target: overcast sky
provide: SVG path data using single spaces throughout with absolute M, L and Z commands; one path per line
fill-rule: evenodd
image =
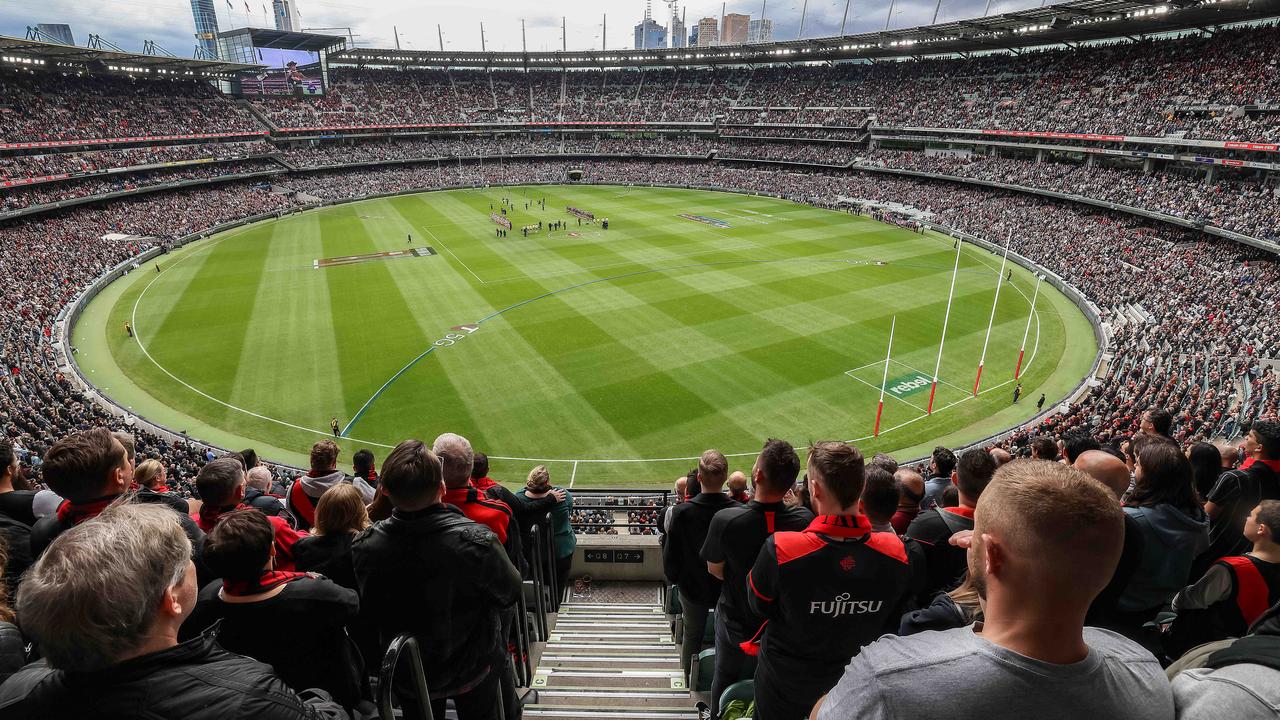
M 567 43 L 570 50 L 600 48 L 602 15 L 608 15 L 608 49 L 630 48 L 634 27 L 644 15 L 644 0 L 467 0 L 296 0 L 304 28 L 350 27 L 358 46 L 387 48 L 395 45 L 393 26 L 399 28 L 401 47 L 438 50 L 437 23 L 441 26 L 446 50 L 479 50 L 481 21 L 484 25 L 487 49 L 516 51 L 521 47 L 520 20 L 525 19 L 529 50 L 553 50 L 561 47 L 561 17 L 567 18 Z M 84 45 L 89 34 L 98 34 L 128 51 L 140 51 L 144 40 L 153 40 L 177 56 L 192 56 L 194 45 L 192 15 L 189 0 L 0 0 L 0 34 L 23 37 L 27 26 L 42 23 L 70 23 L 78 45 Z M 214 0 L 220 29 L 271 26 L 270 0 Z M 809 0 L 804 27 L 804 37 L 838 35 L 846 4 L 845 0 Z M 891 0 L 850 0 L 846 33 L 883 30 Z M 796 39 L 804 0 L 766 0 L 765 16 L 773 21 L 774 39 Z M 895 0 L 892 28 L 930 23 L 936 0 Z M 981 16 L 989 0 L 942 0 L 939 21 Z M 720 16 L 721 2 L 691 0 L 679 6 L 692 26 L 699 17 Z M 1042 4 L 1035 0 L 990 0 L 993 14 Z M 727 11 L 760 17 L 760 0 L 726 2 Z M 654 0 L 654 17 L 665 26 L 671 14 L 665 1 Z

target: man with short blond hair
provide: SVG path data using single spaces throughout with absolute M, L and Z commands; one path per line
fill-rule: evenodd
M 972 541 L 967 553 L 970 580 L 983 600 L 983 621 L 970 626 L 903 637 L 887 636 L 867 646 L 851 661 L 833 690 L 814 707 L 814 720 L 858 718 L 929 720 L 936 718 L 1036 718 L 1040 720 L 1123 717 L 1132 720 L 1170 720 L 1174 712 L 1171 689 L 1158 661 L 1140 646 L 1113 632 L 1083 626 L 1090 603 L 1110 580 L 1120 557 L 1124 530 L 1123 512 L 1112 493 L 1086 474 L 1057 462 L 1018 460 L 1003 466 L 983 493 L 975 511 Z
M 723 491 L 728 469 L 727 459 L 717 450 L 712 449 L 703 453 L 698 463 L 697 478 L 701 491 L 692 498 L 671 508 L 662 549 L 664 574 L 669 583 L 677 586 L 682 608 L 683 632 L 680 660 L 685 674 L 690 670 L 692 657 L 700 651 L 709 611 L 717 602 L 721 589 L 721 580 L 711 575 L 699 555 L 711 522 L 716 513 L 735 504 Z

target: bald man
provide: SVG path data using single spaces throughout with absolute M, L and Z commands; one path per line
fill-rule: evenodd
M 1125 525 L 1124 544 L 1120 560 L 1111 580 L 1091 606 L 1085 622 L 1091 626 L 1121 630 L 1125 625 L 1117 617 L 1117 603 L 1140 564 L 1145 541 L 1137 521 L 1125 513 Z M 1106 486 L 1119 502 L 1130 487 L 1131 479 L 1129 470 L 1123 461 L 1111 454 L 1100 450 L 1087 450 L 1078 456 L 1073 466 Z
M 1168 720 L 1174 716 L 1172 692 L 1158 661 L 1139 645 L 1113 632 L 1084 626 L 1089 605 L 1108 582 L 1122 553 L 1125 516 L 1113 494 L 1082 472 L 1055 462 L 1018 460 L 1000 468 L 975 509 L 973 540 L 967 555 L 969 576 L 983 601 L 984 621 L 970 626 L 903 637 L 886 636 L 866 647 L 850 662 L 834 689 L 816 705 L 810 717 L 819 720 L 860 718 L 928 720 L 962 718 L 1077 720 L 1081 718 L 1125 718 L 1133 720 Z
M 1008 463 L 1013 459 L 1011 454 L 1005 449 L 998 447 L 994 447 L 989 450 L 989 452 L 996 461 L 998 467 Z
M 748 480 L 745 474 L 741 471 L 734 471 L 729 477 L 727 484 L 728 494 L 734 500 L 740 503 L 745 503 L 751 500 L 751 495 L 747 492 Z
M 900 535 L 906 532 L 907 527 L 920 511 L 920 503 L 924 496 L 925 488 L 925 480 L 919 472 L 912 469 L 903 467 L 898 469 L 894 474 L 894 479 L 898 482 L 900 490 L 898 507 L 890 522 L 894 530 Z

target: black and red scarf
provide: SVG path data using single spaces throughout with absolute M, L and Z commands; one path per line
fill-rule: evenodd
M 262 572 L 257 578 L 250 580 L 241 580 L 223 579 L 222 590 L 225 594 L 238 597 L 255 595 L 267 592 L 277 587 L 296 580 L 312 577 L 310 573 L 271 570 Z
M 229 512 L 246 508 L 243 503 L 232 506 L 217 507 L 206 504 L 201 506 L 197 516 L 194 518 L 200 529 L 206 532 L 210 532 L 217 523 L 221 516 Z
M 289 490 L 289 505 L 300 522 L 300 526 L 305 523 L 306 529 L 315 525 L 315 512 L 317 502 L 308 496 L 303 488 L 301 480 L 296 480 Z
M 77 525 L 98 516 L 113 502 L 120 496 L 115 494 L 98 498 L 81 503 L 74 503 L 66 499 L 57 507 L 56 514 L 59 521 L 64 524 Z

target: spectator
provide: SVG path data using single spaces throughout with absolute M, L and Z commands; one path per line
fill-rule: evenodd
M 894 478 L 898 481 L 900 488 L 900 499 L 898 507 L 891 520 L 891 524 L 895 532 L 899 534 L 904 534 L 910 524 L 920 512 L 920 504 L 923 499 L 925 490 L 925 482 L 920 473 L 913 469 L 904 467 L 894 473 Z
M 1178 720 L 1216 720 L 1220 718 L 1258 719 L 1273 718 L 1280 703 L 1280 631 L 1280 604 L 1269 609 L 1252 628 L 1248 636 L 1199 647 L 1169 669 Z
M 16 616 L 9 604 L 9 594 L 4 585 L 0 583 L 0 686 L 12 675 L 20 670 L 26 663 L 26 642 L 21 632 L 14 623 Z M 8 577 L 9 547 L 6 543 L 0 541 L 0 574 Z
M 1105 628 L 1124 633 L 1132 630 L 1118 615 L 1118 603 L 1142 561 L 1145 542 L 1142 528 L 1135 518 L 1125 512 L 1124 519 L 1124 538 L 1120 559 L 1110 581 L 1094 600 L 1086 617 L 1086 625 Z M 1128 491 L 1130 484 L 1129 470 L 1122 460 L 1102 450 L 1086 450 L 1078 455 L 1072 466 L 1103 484 L 1114 496 L 1118 504 Z
M 56 537 L 67 530 L 97 516 L 127 491 L 131 472 L 124 446 L 106 429 L 96 428 L 60 439 L 46 452 L 42 469 L 43 479 L 57 495 L 67 499 L 59 505 L 55 514 L 40 519 L 31 530 L 31 554 L 37 558 Z M 188 516 L 175 512 L 175 518 L 185 531 L 193 548 L 203 541 L 203 533 Z
M 195 605 L 197 586 L 190 542 L 165 506 L 124 502 L 99 512 L 95 521 L 77 523 L 56 537 L 25 579 L 17 610 L 24 630 L 39 646 L 44 659 L 21 670 L 0 686 L 0 713 L 8 719 L 116 717 L 176 717 L 205 720 L 245 717 L 286 720 L 348 717 L 339 706 L 323 698 L 302 699 L 262 663 L 223 650 L 209 632 L 179 645 L 179 629 Z
M 184 515 L 191 513 L 188 501 L 175 495 L 171 495 L 167 483 L 167 476 L 164 466 L 158 459 L 148 459 L 138 464 L 134 470 L 133 478 L 140 501 L 149 502 L 160 502 L 170 506 L 176 511 Z
M 296 688 L 319 688 L 329 693 L 339 704 L 351 711 L 367 699 L 362 661 L 346 636 L 345 625 L 357 616 L 359 605 L 356 593 L 316 574 L 276 570 L 273 527 L 265 515 L 251 508 L 227 512 L 206 536 L 203 558 L 219 579 L 200 589 L 194 610 L 181 627 L 179 640 L 196 638 L 217 622 L 217 641 L 224 649 L 269 664 L 288 686 Z
M 397 446 L 384 461 L 380 486 L 395 505 L 391 517 L 370 527 L 353 541 L 352 552 L 361 598 L 361 614 L 377 630 L 382 648 L 400 633 L 414 633 L 422 644 L 425 671 L 431 679 L 433 716 L 444 717 L 445 698 L 453 698 L 459 720 L 488 720 L 499 717 L 499 676 L 507 665 L 501 618 L 517 603 L 522 581 L 491 530 L 466 518 L 456 507 L 442 503 L 444 487 L 441 461 L 422 441 L 408 440 Z M 396 689 L 402 698 L 414 698 L 412 684 L 402 675 L 396 679 Z M 402 703 L 407 720 L 421 720 L 413 702 Z
M 950 450 L 944 447 L 939 446 L 934 448 L 931 456 L 929 468 L 929 476 L 926 482 L 924 498 L 921 505 L 922 510 L 928 509 L 937 504 L 944 489 L 954 483 L 953 473 L 957 463 L 956 455 Z
M 520 537 L 520 545 L 524 550 L 523 565 L 527 565 L 532 559 L 533 548 L 529 542 L 530 529 L 546 517 L 552 511 L 556 504 L 565 502 L 568 492 L 562 489 L 555 489 L 545 496 L 534 498 L 524 493 L 514 493 L 504 486 L 489 477 L 489 463 L 487 455 L 475 451 L 471 474 L 471 483 L 488 498 L 504 503 L 512 511 Z M 567 517 L 570 513 L 571 508 L 566 508 L 562 514 Z
M 245 475 L 242 462 L 237 458 L 225 457 L 208 463 L 201 469 L 196 479 L 196 486 L 203 501 L 199 511 L 193 518 L 204 532 L 211 532 L 224 514 L 247 508 L 243 501 L 245 493 Z M 284 571 L 295 571 L 294 544 L 307 535 L 292 528 L 283 517 L 264 515 L 273 529 L 274 543 L 272 556 L 275 568 Z
M 360 449 L 354 454 L 352 460 L 353 465 L 354 477 L 362 480 L 370 487 L 376 491 L 377 487 L 377 474 L 375 466 L 375 458 L 371 450 L 365 449 Z
M 30 526 L 35 524 L 37 518 L 34 513 L 33 504 L 36 493 L 23 476 L 17 453 L 15 453 L 13 444 L 7 440 L 0 440 L 0 513 L 18 522 Z
M 1140 426 L 1140 430 L 1143 434 L 1159 436 L 1169 438 L 1172 426 L 1173 418 L 1169 411 L 1160 407 L 1151 407 L 1143 413 Z
M 750 608 L 765 622 L 744 649 L 760 657 L 755 673 L 756 717 L 780 720 L 802 720 L 820 696 L 838 680 L 842 669 L 864 645 L 895 627 L 908 597 L 911 572 L 903 543 L 888 527 L 888 519 L 897 503 L 896 495 L 885 504 L 882 522 L 887 530 L 877 532 L 868 516 L 858 513 L 864 486 L 864 458 L 855 446 L 835 441 L 814 443 L 809 450 L 807 473 L 818 516 L 803 532 L 780 532 L 767 538 L 748 578 Z M 892 474 L 876 466 L 874 470 L 886 478 L 892 490 Z
M 1243 533 L 1245 521 L 1258 502 L 1264 499 L 1280 499 L 1280 423 L 1273 421 L 1260 421 L 1255 423 L 1246 436 L 1242 449 L 1247 458 L 1239 469 L 1223 472 L 1207 496 L 1204 509 L 1210 519 L 1210 547 L 1197 564 L 1196 570 L 1202 571 L 1219 558 L 1241 554 L 1247 546 Z
M 281 498 L 271 493 L 272 477 L 270 470 L 260 465 L 249 467 L 246 476 L 246 482 L 244 500 L 244 505 L 258 510 L 269 517 L 289 517 L 288 513 Z
M 761 624 L 747 602 L 747 577 L 767 538 L 775 532 L 804 530 L 815 516 L 806 508 L 785 506 L 783 499 L 795 484 L 800 468 L 799 459 L 793 447 L 785 441 L 768 439 L 752 469 L 752 481 L 756 494 L 750 502 L 722 509 L 713 516 L 699 557 L 706 561 L 709 574 L 723 581 L 715 619 L 716 664 L 712 692 L 712 717 L 718 717 L 718 699 L 723 690 L 747 674 L 748 660 L 740 645 L 752 638 Z
M 995 459 L 989 453 L 979 448 L 971 448 L 962 455 L 954 470 L 955 485 L 958 491 L 958 505 L 954 507 L 935 507 L 921 512 L 908 527 L 906 536 L 920 543 L 924 547 L 928 578 L 918 599 L 923 604 L 927 604 L 937 593 L 952 589 L 957 585 L 966 569 L 965 549 L 950 545 L 949 538 L 959 532 L 973 529 L 973 514 L 982 493 L 996 471 Z
M 573 510 L 573 497 L 565 490 L 554 487 L 551 483 L 548 470 L 544 465 L 537 465 L 530 471 L 525 487 L 517 495 L 530 507 L 549 498 L 560 497 L 551 507 L 550 524 L 546 529 L 552 534 L 554 558 L 547 558 L 554 562 L 554 567 L 544 568 L 544 578 L 555 578 L 559 597 L 568 585 L 573 556 L 577 541 L 570 522 L 570 517 Z
M 1196 645 L 1232 637 L 1242 637 L 1267 609 L 1280 602 L 1280 524 L 1280 500 L 1264 500 L 1251 512 L 1244 529 L 1244 535 L 1253 548 L 1244 555 L 1224 558 L 1213 564 L 1199 580 L 1179 592 L 1172 601 L 1172 609 L 1178 616 L 1167 630 L 1164 646 L 1169 657 L 1176 658 Z
M 1200 441 L 1192 444 L 1187 452 L 1188 459 L 1192 466 L 1197 494 L 1201 498 L 1207 498 L 1223 472 L 1222 457 L 1220 452 L 1216 446 L 1208 442 Z
M 356 590 L 357 586 L 352 563 L 351 545 L 354 537 L 365 530 L 370 524 L 366 509 L 359 491 L 352 485 L 341 483 L 328 489 L 317 504 L 316 513 L 316 524 L 310 535 L 301 538 L 293 545 L 293 554 L 298 571 L 319 573 L 343 587 Z
M 313 527 L 316 503 L 326 490 L 336 484 L 346 482 L 353 484 L 360 491 L 363 501 L 367 504 L 373 502 L 375 493 L 373 488 L 360 478 L 348 479 L 337 467 L 339 448 L 332 440 L 326 439 L 315 442 L 310 453 L 310 470 L 291 487 L 286 500 L 286 506 L 294 518 L 298 529 L 306 531 Z
M 1013 459 L 1012 455 L 1006 450 L 1000 447 L 992 447 L 989 451 L 996 463 L 997 468 L 1009 462 Z
M 889 636 L 867 646 L 852 661 L 833 690 L 814 707 L 814 720 L 869 717 L 885 718 L 1034 717 L 1049 720 L 1100 717 L 1166 720 L 1174 715 L 1171 691 L 1156 659 L 1135 644 L 1109 631 L 1083 627 L 1086 610 L 1112 575 L 1122 548 L 1123 519 L 1112 495 L 1084 474 L 1060 464 L 1038 461 L 1014 461 L 1001 468 L 977 507 L 969 556 L 970 577 L 983 600 L 983 622 L 973 626 L 900 638 Z
M 739 503 L 748 503 L 752 497 L 748 491 L 748 480 L 745 474 L 740 471 L 735 471 L 728 476 L 727 487 L 730 498 Z
M 672 510 L 663 548 L 663 565 L 666 581 L 677 588 L 682 609 L 683 633 L 680 658 L 682 668 L 687 676 L 690 671 L 693 657 L 701 650 L 709 611 L 719 601 L 722 581 L 709 573 L 707 563 L 698 555 L 705 542 L 712 519 L 720 510 L 735 506 L 735 501 L 723 492 L 728 472 L 728 461 L 718 450 L 706 450 L 699 460 L 696 479 L 701 491 L 691 501 L 677 505 Z
M 1042 435 L 1032 439 L 1031 444 L 1031 459 L 1036 459 L 1050 461 L 1057 461 L 1059 452 L 1057 444 L 1052 438 Z
M 1101 445 L 1092 434 L 1080 429 L 1076 429 L 1063 435 L 1063 454 L 1069 464 L 1074 465 L 1079 457 L 1085 452 L 1092 450 L 1102 450 Z
M 1174 442 L 1166 437 L 1149 435 L 1139 439 L 1136 445 L 1136 484 L 1124 504 L 1124 512 L 1137 521 L 1144 539 L 1142 560 L 1119 600 L 1118 609 L 1127 616 L 1133 637 L 1145 622 L 1150 620 L 1171 601 L 1175 593 L 1187 584 L 1195 557 L 1206 550 L 1209 544 L 1208 521 L 1196 497 L 1190 464 Z
M 436 438 L 432 450 L 443 464 L 445 491 L 443 502 L 457 507 L 470 519 L 487 527 L 495 533 L 506 550 L 511 562 L 519 567 L 523 556 L 518 529 L 514 521 L 514 514 L 506 504 L 482 495 L 470 481 L 470 476 L 473 465 L 473 448 L 466 438 L 452 433 L 445 433 Z

